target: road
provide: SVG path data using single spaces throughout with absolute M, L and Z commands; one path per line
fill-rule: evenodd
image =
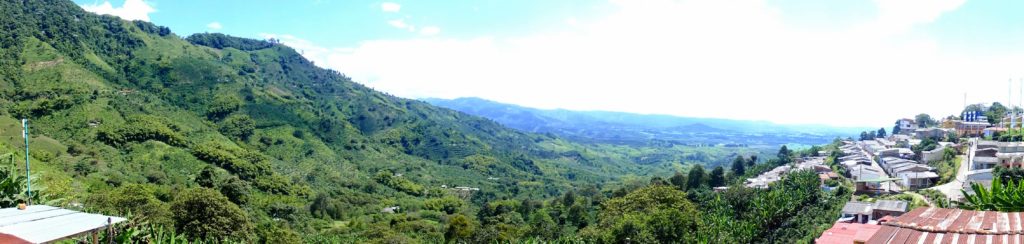
M 961 191 L 963 185 L 966 180 L 967 174 L 973 163 L 974 155 L 977 145 L 977 138 L 971 138 L 969 141 L 970 146 L 967 155 L 961 155 L 961 164 L 954 180 L 945 184 L 932 187 L 928 189 L 934 189 L 944 193 L 948 197 L 953 200 L 958 200 L 963 198 L 963 195 Z

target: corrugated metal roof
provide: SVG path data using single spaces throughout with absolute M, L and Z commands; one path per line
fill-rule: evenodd
M 107 227 L 108 223 L 118 223 L 126 220 L 125 218 L 86 213 L 43 205 L 32 205 L 23 210 L 15 208 L 8 208 L 0 209 L 0 234 L 10 235 L 32 243 L 42 243 L 54 241 L 81 234 L 94 230 Z
M 862 214 L 867 215 L 872 214 L 873 204 L 866 202 L 854 202 L 852 201 L 845 204 L 841 212 L 845 214 Z
M 878 200 L 873 205 L 874 209 L 886 211 L 890 211 L 905 212 L 907 209 L 908 204 L 906 201 L 894 200 Z
M 922 207 L 905 214 L 892 221 L 886 222 L 883 227 L 870 238 L 867 243 L 1024 243 L 1024 228 L 1021 223 L 1024 218 L 1023 213 L 1012 212 L 977 211 L 953 209 Z

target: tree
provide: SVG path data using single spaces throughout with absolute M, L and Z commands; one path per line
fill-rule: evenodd
M 862 131 L 860 134 L 860 137 L 859 137 L 861 141 L 863 141 L 870 140 L 868 135 L 866 131 Z
M 585 227 L 588 223 L 587 217 L 588 215 L 586 209 L 580 204 L 575 204 L 571 207 L 570 207 L 566 216 L 566 220 L 574 224 L 577 228 L 581 228 Z
M 756 155 L 751 155 L 749 159 L 749 161 L 747 161 L 747 166 L 751 167 L 756 165 L 756 164 L 758 160 L 758 156 Z
M 965 198 L 964 202 L 960 207 L 965 209 L 976 210 L 982 210 L 1006 212 L 1017 212 L 1024 211 L 1024 188 L 1019 185 L 1024 183 L 1020 181 L 1016 183 L 1010 180 L 1005 186 L 1001 177 L 994 177 L 991 184 L 991 187 L 987 189 L 979 183 L 972 183 L 971 188 L 974 194 L 968 194 L 965 190 L 961 190 Z
M 222 133 L 227 136 L 243 140 L 247 140 L 253 133 L 255 129 L 255 123 L 253 119 L 249 116 L 244 114 L 232 114 L 222 121 L 219 130 Z
M 897 121 L 897 124 L 893 127 L 892 131 L 891 129 L 893 135 L 896 135 L 900 133 L 901 131 L 900 124 L 899 126 L 899 121 Z
M 207 165 L 199 172 L 194 180 L 197 184 L 203 187 L 211 188 L 215 187 L 216 183 L 218 180 L 218 174 L 216 170 L 213 166 Z
M 682 173 L 677 171 L 669 180 L 671 184 L 677 188 L 677 189 L 684 190 L 687 188 L 687 178 Z
M 219 191 L 232 202 L 238 204 L 244 204 L 248 202 L 250 192 L 251 188 L 248 182 L 242 180 L 235 176 L 231 176 L 233 177 L 228 178 L 221 183 L 219 187 Z
M 687 181 L 687 189 L 696 189 L 701 187 L 705 182 L 706 174 L 702 165 L 698 164 L 693 166 L 690 170 L 688 174 Z
M 786 145 L 782 145 L 784 146 L 781 146 L 777 154 L 777 157 L 780 162 L 779 164 L 782 165 L 788 164 L 792 162 L 792 151 L 790 151 Z
M 562 202 L 563 206 L 568 207 L 573 205 L 576 201 L 576 196 L 574 192 L 575 191 L 570 190 L 565 193 L 563 197 Z
M 622 197 L 614 198 L 606 202 L 603 209 L 600 213 L 597 223 L 588 227 L 582 232 L 583 236 L 597 240 L 601 243 L 624 243 L 628 240 L 638 243 L 689 243 L 696 242 L 694 235 L 698 227 L 699 214 L 694 204 L 689 201 L 685 192 L 666 186 L 649 186 L 632 192 Z
M 711 187 L 719 187 L 725 185 L 725 181 L 724 168 L 721 166 L 719 166 L 714 168 L 711 172 L 710 176 L 709 183 Z
M 918 127 L 921 128 L 925 128 L 933 126 L 937 124 L 937 123 L 930 115 L 923 113 L 922 113 L 915 116 L 915 121 Z
M 883 138 L 886 137 L 886 132 L 884 128 L 880 128 L 877 132 L 877 134 L 876 132 L 877 137 Z
M 444 235 L 446 242 L 451 243 L 465 242 L 471 237 L 474 231 L 474 226 L 470 219 L 465 216 L 461 214 L 455 214 L 449 218 L 447 227 Z
M 731 169 L 734 175 L 740 176 L 745 175 L 745 168 L 746 160 L 741 156 L 737 156 L 734 160 L 732 165 L 732 169 Z
M 1006 114 L 1008 110 L 1005 106 L 998 102 L 994 102 L 984 113 L 987 118 L 989 123 L 995 124 L 999 123 Z
M 252 228 L 248 217 L 239 207 L 215 190 L 207 188 L 192 188 L 186 190 L 175 198 L 171 205 L 175 227 L 179 232 L 183 233 L 193 239 L 200 239 L 204 240 L 221 239 L 248 240 Z
M 551 217 L 544 211 L 537 211 L 530 214 L 528 224 L 530 227 L 529 236 L 533 236 L 549 240 L 553 240 L 557 238 L 559 233 L 560 228 Z

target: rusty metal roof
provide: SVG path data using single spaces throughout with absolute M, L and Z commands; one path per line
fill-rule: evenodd
M 884 223 L 883 227 L 870 238 L 867 243 L 1024 243 L 1024 228 L 1022 224 L 1024 213 L 1014 212 L 976 211 L 956 209 L 922 207 L 913 210 L 891 221 Z

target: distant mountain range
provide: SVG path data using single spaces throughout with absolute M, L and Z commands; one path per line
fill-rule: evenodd
M 529 132 L 550 133 L 577 140 L 625 144 L 643 143 L 653 141 L 667 141 L 688 144 L 728 144 L 753 145 L 806 144 L 810 145 L 830 142 L 833 138 L 853 136 L 870 128 L 837 127 L 822 125 L 790 125 L 761 121 L 684 117 L 664 115 L 601 111 L 577 111 L 561 109 L 540 109 L 502 103 L 473 97 L 468 98 L 446 99 L 428 98 L 422 100 L 431 104 L 491 119 L 506 126 Z

